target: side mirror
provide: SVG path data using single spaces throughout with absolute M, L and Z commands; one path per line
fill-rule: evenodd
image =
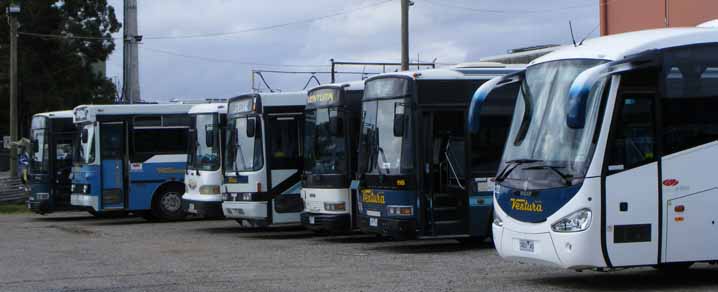
M 214 147 L 215 137 L 215 130 L 213 129 L 206 129 L 205 134 L 205 145 L 208 147 Z
M 339 117 L 331 117 L 329 121 L 329 130 L 331 135 L 337 137 L 342 136 L 343 134 L 343 119 Z
M 88 139 L 89 133 L 87 129 L 83 129 L 81 133 L 81 140 L 83 144 L 85 144 L 87 143 L 89 138 Z
M 404 137 L 404 132 L 405 116 L 402 112 L 402 114 L 395 114 L 394 118 L 393 131 L 393 135 L 396 137 Z
M 246 132 L 246 136 L 250 138 L 255 137 L 257 128 L 256 120 L 254 119 L 248 119 L 247 122 Z

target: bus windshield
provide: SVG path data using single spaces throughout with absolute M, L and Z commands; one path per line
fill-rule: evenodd
M 572 59 L 544 63 L 528 67 L 520 88 L 513 117 L 512 124 L 502 160 L 502 170 L 506 170 L 512 164 L 524 162 L 531 163 L 526 167 L 517 167 L 507 179 L 507 183 L 513 180 L 540 182 L 541 186 L 534 186 L 538 188 L 556 187 L 555 183 L 571 184 L 573 179 L 579 179 L 584 177 L 594 147 L 593 136 L 597 121 L 601 96 L 607 81 L 601 81 L 592 91 L 586 102 L 586 120 L 585 127 L 581 129 L 570 128 L 566 121 L 569 98 L 569 88 L 576 77 L 585 70 L 605 62 L 604 60 Z
M 76 149 L 75 162 L 77 164 L 89 164 L 93 163 L 95 159 L 94 134 L 94 129 L 95 129 L 93 124 L 81 125 L 79 134 L 75 144 L 79 146 L 73 147 Z
M 35 117 L 32 121 L 31 138 L 32 148 L 30 158 L 31 163 L 29 164 L 34 173 L 46 173 L 49 168 L 49 151 L 48 134 L 45 127 L 46 127 L 47 118 L 43 117 Z
M 404 110 L 406 103 L 406 99 L 385 99 L 379 100 L 364 101 L 363 106 L 363 116 L 362 137 L 368 146 L 368 158 L 367 173 L 378 175 L 391 175 L 404 174 L 410 171 L 413 167 L 412 154 L 412 143 L 410 124 L 409 120 L 411 115 L 405 115 L 404 123 L 405 127 L 403 136 L 396 136 L 394 132 L 395 114 L 404 114 Z
M 229 120 L 227 128 L 227 140 L 226 167 L 225 172 L 259 171 L 263 166 L 263 156 L 261 132 L 260 121 L 257 117 L 249 116 L 244 116 Z M 247 127 L 250 121 L 253 121 L 256 130 L 252 138 L 248 134 Z
M 330 126 L 330 120 L 334 119 L 338 119 L 343 116 L 341 111 L 336 108 L 320 108 L 306 111 L 305 116 L 305 145 L 304 149 L 305 169 L 305 173 L 318 174 L 340 174 L 346 172 L 346 146 L 343 137 L 343 133 L 332 133 Z
M 199 114 L 194 116 L 195 140 L 190 143 L 190 151 L 188 168 L 193 170 L 214 171 L 218 170 L 220 166 L 220 140 L 218 118 L 217 114 Z

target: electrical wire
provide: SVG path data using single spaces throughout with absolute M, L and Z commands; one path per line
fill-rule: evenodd
M 235 35 L 252 32 L 265 31 L 291 26 L 299 24 L 310 23 L 326 19 L 349 14 L 388 3 L 394 0 L 381 0 L 370 4 L 325 15 L 316 17 L 299 20 L 277 24 L 250 28 L 236 31 L 180 35 L 155 35 L 143 36 L 142 40 L 159 40 L 182 39 L 210 38 L 215 37 L 223 37 Z M 53 39 L 69 39 L 92 40 L 121 40 L 121 37 L 101 37 L 79 36 L 56 34 L 49 34 L 26 32 L 20 32 L 17 34 L 28 36 Z
M 253 66 L 278 67 L 285 67 L 308 68 L 327 68 L 331 65 L 307 64 L 273 64 L 250 62 L 238 60 L 227 59 L 223 59 L 201 56 L 184 54 L 176 52 L 166 50 L 147 47 L 143 45 L 139 47 L 140 49 L 162 54 L 185 58 L 217 63 L 233 64 Z
M 306 84 L 305 85 L 302 90 L 306 90 L 310 84 L 312 80 L 315 80 L 318 86 L 322 84 L 321 83 L 317 77 L 315 76 L 317 75 L 312 74 L 309 78 Z
M 554 12 L 574 9 L 595 7 L 596 3 L 583 5 L 566 6 L 554 9 L 532 10 L 523 10 L 519 9 L 513 10 L 487 9 L 470 7 L 452 4 L 445 3 L 440 1 L 430 0 L 422 0 L 422 2 L 430 5 L 465 10 L 469 11 L 482 13 L 503 14 L 538 14 Z M 617 0 L 613 0 L 612 2 Z

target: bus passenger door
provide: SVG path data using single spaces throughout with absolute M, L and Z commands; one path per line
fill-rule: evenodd
M 302 143 L 300 137 L 302 137 L 301 129 L 304 120 L 300 120 L 300 116 L 272 116 L 267 119 L 268 139 L 267 138 L 268 146 L 267 160 L 269 161 L 269 174 L 271 183 L 268 187 L 274 198 L 272 202 L 272 224 L 291 223 L 300 222 L 299 214 L 304 210 L 304 204 L 300 194 L 301 188 L 300 173 L 302 161 L 300 148 Z
M 605 210 L 605 244 L 608 258 L 613 267 L 656 264 L 658 256 L 659 228 L 658 216 L 659 204 L 658 181 L 658 165 L 655 155 L 655 93 L 633 93 L 625 92 L 618 95 L 609 142 L 606 147 L 605 180 L 604 206 Z
M 124 122 L 103 122 L 100 126 L 100 147 L 102 180 L 102 186 L 101 195 L 102 209 L 123 209 L 126 195 L 125 184 L 125 142 L 126 132 Z

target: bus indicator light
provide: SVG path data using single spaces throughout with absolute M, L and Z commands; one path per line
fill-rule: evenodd
M 680 183 L 679 182 L 677 179 L 667 179 L 663 181 L 663 185 L 667 187 L 671 187 L 676 186 Z
M 678 217 L 675 217 L 675 221 L 678 222 L 682 222 L 684 221 L 684 217 L 680 216 L 676 216 Z
M 683 205 L 679 205 L 675 207 L 674 210 L 676 212 L 681 213 L 679 212 L 684 212 L 685 210 L 685 206 Z

